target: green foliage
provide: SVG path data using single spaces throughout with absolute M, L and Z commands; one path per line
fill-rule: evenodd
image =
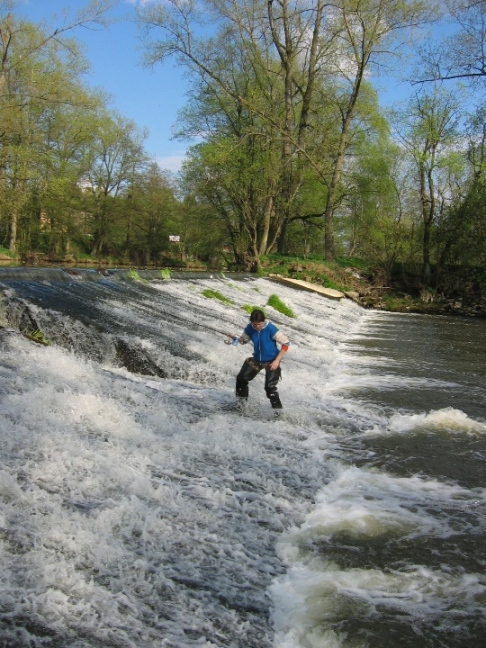
M 170 280 L 171 278 L 171 272 L 169 268 L 164 268 L 160 270 L 160 274 L 163 280 Z
M 49 343 L 44 336 L 44 335 L 40 329 L 34 329 L 36 330 L 29 331 L 25 331 L 23 332 L 24 336 L 32 341 L 42 345 L 47 346 L 49 345 Z
M 244 304 L 242 307 L 243 310 L 249 314 L 250 314 L 254 311 L 252 310 L 258 309 L 262 310 L 264 313 L 264 309 L 260 306 L 257 306 L 248 304 Z
M 233 301 L 223 295 L 219 292 L 211 289 L 205 289 L 202 294 L 206 297 L 219 300 L 227 305 L 233 305 L 234 303 Z
M 346 290 L 346 288 L 344 288 L 328 277 L 324 275 L 322 275 L 322 280 L 321 282 L 324 287 L 340 291 Z
M 349 259 L 350 263 L 346 263 L 347 259 L 342 259 L 332 262 L 325 261 L 321 255 L 310 255 L 305 257 L 291 256 L 273 254 L 263 258 L 261 263 L 266 275 L 271 274 L 276 274 L 293 278 L 312 282 L 330 288 L 344 292 L 350 289 L 349 282 L 349 270 L 354 268 L 365 269 L 366 264 L 358 259 Z
M 146 282 L 147 280 L 143 279 L 140 275 L 138 271 L 132 268 L 127 271 L 127 278 L 132 281 Z
M 472 184 L 462 203 L 452 208 L 444 221 L 444 225 L 440 238 L 440 244 L 442 249 L 441 258 L 444 263 L 458 265 L 484 266 L 486 262 L 486 181 L 482 178 L 477 178 Z
M 296 316 L 294 312 L 287 306 L 281 300 L 276 294 L 272 294 L 268 299 L 267 304 L 279 312 L 291 318 L 295 318 Z

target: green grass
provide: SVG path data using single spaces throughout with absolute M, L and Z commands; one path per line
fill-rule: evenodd
M 137 270 L 133 269 L 129 269 L 127 272 L 127 278 L 132 281 L 137 281 L 145 283 L 149 283 L 149 281 L 148 280 L 141 277 Z
M 249 314 L 250 314 L 254 311 L 252 310 L 258 309 L 263 311 L 263 308 L 260 306 L 256 306 L 248 304 L 244 304 L 241 308 L 246 312 Z
M 233 301 L 223 295 L 219 292 L 211 289 L 205 289 L 202 294 L 206 297 L 219 300 L 227 305 L 233 305 L 234 303 Z
M 273 254 L 261 257 L 262 267 L 266 274 L 277 274 L 315 283 L 343 292 L 349 290 L 353 287 L 349 282 L 349 275 L 345 272 L 348 268 L 362 272 L 367 270 L 367 263 L 361 259 L 349 257 L 339 258 L 333 261 L 326 261 L 322 255 L 312 254 L 303 257 L 287 255 Z
M 340 291 L 345 291 L 349 289 L 349 288 L 343 286 L 335 282 L 328 277 L 324 275 L 321 276 L 322 285 L 326 288 L 328 288 Z
M 339 257 L 334 260 L 335 266 L 352 268 L 358 270 L 362 270 L 367 271 L 369 268 L 369 262 L 359 258 L 355 257 Z
M 296 318 L 295 313 L 287 306 L 281 300 L 276 294 L 272 294 L 268 299 L 267 304 L 279 312 L 287 316 L 292 318 Z
M 142 280 L 137 270 L 133 269 L 129 269 L 127 273 L 127 277 L 131 280 L 138 281 Z
M 25 331 L 23 332 L 24 336 L 32 341 L 43 345 L 48 347 L 49 343 L 44 336 L 44 335 L 40 329 L 36 329 L 32 331 Z
M 241 287 L 235 284 L 231 283 L 230 282 L 229 287 L 238 291 L 244 291 L 244 288 Z

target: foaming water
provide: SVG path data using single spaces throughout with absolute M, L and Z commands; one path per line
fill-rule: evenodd
M 289 567 L 286 575 L 277 579 L 271 587 L 277 603 L 275 618 L 277 646 L 368 646 L 411 645 L 480 646 L 484 638 L 484 606 L 486 596 L 484 532 L 486 528 L 486 489 L 467 489 L 420 477 L 400 478 L 356 468 L 347 468 L 319 492 L 315 509 L 301 526 L 284 535 L 278 544 L 278 554 Z
M 173 647 L 292 648 L 434 646 L 480 648 L 485 634 L 486 499 L 484 473 L 484 417 L 458 397 L 484 389 L 480 362 L 467 373 L 464 347 L 453 368 L 443 366 L 443 352 L 416 364 L 410 352 L 418 325 L 424 340 L 430 335 L 447 340 L 448 349 L 466 337 L 452 320 L 453 334 L 437 331 L 449 321 L 370 314 L 349 301 L 335 302 L 261 279 L 195 276 L 165 282 L 152 273 L 132 282 L 127 273 L 0 272 L 3 287 L 0 377 L 1 448 L 0 491 L 0 644 L 9 647 Z M 234 378 L 249 349 L 224 345 L 224 332 L 240 332 L 247 320 L 243 305 L 264 306 L 268 314 L 292 339 L 279 388 L 285 410 L 275 421 L 259 377 L 251 384 L 251 399 L 243 415 L 227 410 L 234 399 Z M 27 324 L 41 329 L 50 346 L 39 346 L 18 334 Z M 274 292 L 298 315 L 292 320 L 265 305 Z M 207 287 L 225 294 L 228 304 L 204 297 Z M 418 394 L 432 405 L 444 399 L 440 407 L 424 407 L 406 394 Z M 479 329 L 465 321 L 465 328 L 475 337 Z
M 274 581 L 271 590 L 277 604 L 274 613 L 276 632 L 275 645 L 281 648 L 307 648 L 416 646 L 477 647 L 484 646 L 486 589 L 486 474 L 484 376 L 483 352 L 486 335 L 484 321 L 399 317 L 373 313 L 362 325 L 359 332 L 343 344 L 342 371 L 331 393 L 352 397 L 353 406 L 347 406 L 362 421 L 357 429 L 345 428 L 326 452 L 335 467 L 333 478 L 316 495 L 316 505 L 304 523 L 283 534 L 278 544 L 278 554 L 287 567 L 287 573 Z M 379 329 L 380 335 L 367 333 Z
M 460 410 L 457 410 L 449 407 L 442 410 L 419 414 L 409 415 L 396 414 L 390 418 L 389 429 L 390 434 L 400 432 L 406 433 L 416 431 L 419 429 L 425 429 L 441 431 L 445 434 L 451 434 L 456 433 L 461 435 L 465 434 L 472 435 L 482 435 L 486 433 L 486 424 L 472 419 Z

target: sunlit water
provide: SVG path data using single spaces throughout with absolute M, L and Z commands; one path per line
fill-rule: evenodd
M 0 371 L 1 457 L 0 484 L 0 645 L 7 647 L 161 647 L 302 648 L 483 647 L 486 634 L 486 486 L 485 325 L 484 321 L 370 313 L 347 300 L 336 302 L 259 278 L 195 276 L 165 281 L 153 273 L 141 273 L 143 281 L 130 281 L 126 273 L 5 270 L 0 270 L 0 286 L 3 290 Z M 224 345 L 224 331 L 239 332 L 248 320 L 242 305 L 264 306 L 274 292 L 298 315 L 294 320 L 265 307 L 269 317 L 291 336 L 292 346 L 284 361 L 280 391 L 285 413 L 275 421 L 264 393 L 261 375 L 252 382 L 250 404 L 243 414 L 227 410 L 234 398 L 234 378 L 249 349 Z M 36 325 L 51 345 L 34 344 L 17 332 Z M 221 292 L 232 304 L 204 297 L 207 288 Z

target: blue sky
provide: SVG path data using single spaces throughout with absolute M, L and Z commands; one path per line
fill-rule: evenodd
M 177 110 L 185 104 L 187 87 L 181 71 L 169 63 L 159 65 L 152 69 L 144 69 L 141 62 L 142 54 L 134 19 L 137 0 L 119 0 L 114 8 L 106 15 L 117 20 L 105 28 L 97 27 L 90 29 L 78 28 L 70 34 L 85 46 L 85 55 L 92 66 L 87 81 L 90 86 L 103 88 L 113 97 L 109 107 L 117 109 L 123 116 L 134 121 L 139 127 L 149 129 L 149 134 L 145 146 L 147 153 L 156 160 L 162 168 L 175 172 L 179 169 L 189 142 L 171 141 L 172 131 L 177 115 Z M 20 0 L 16 12 L 35 23 L 44 23 L 56 27 L 66 23 L 81 9 L 88 5 L 88 0 Z

